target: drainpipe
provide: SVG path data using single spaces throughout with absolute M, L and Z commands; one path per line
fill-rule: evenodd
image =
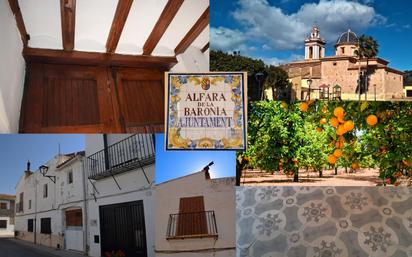
M 108 170 L 110 167 L 109 158 L 108 145 L 107 138 L 107 134 L 103 134 L 104 151 L 105 165 L 106 170 Z
M 80 161 L 81 163 L 82 174 L 83 194 L 83 202 L 84 218 L 83 227 L 84 225 L 83 236 L 83 245 L 84 253 L 87 257 L 89 252 L 88 245 L 88 213 L 87 194 L 87 186 L 85 172 L 88 172 L 85 168 L 84 161 L 84 157 L 81 157 Z
M 37 186 L 38 182 L 37 178 L 37 174 L 35 174 L 34 185 L 35 183 L 35 196 L 34 205 L 35 209 L 34 224 L 34 244 L 38 243 L 37 242 L 37 211 Z

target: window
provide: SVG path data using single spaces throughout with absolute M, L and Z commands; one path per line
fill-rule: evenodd
M 72 210 L 66 211 L 66 227 L 82 227 L 82 210 L 80 209 L 76 210 Z
M 7 229 L 7 220 L 0 220 L 0 229 Z
M 309 47 L 309 59 L 312 59 L 313 57 L 313 48 L 311 47 Z
M 45 184 L 43 188 L 43 198 L 47 198 L 48 196 L 48 184 Z
M 31 209 L 32 202 L 33 201 L 29 200 L 29 204 L 28 208 Z
M 40 232 L 43 234 L 51 234 L 51 218 L 41 218 L 41 227 Z
M 27 227 L 27 231 L 29 232 L 33 232 L 34 230 L 34 220 L 32 219 L 28 219 Z
M 203 196 L 197 196 L 195 197 L 190 197 L 180 198 L 179 209 L 179 215 L 177 227 L 177 236 L 192 235 L 196 235 L 207 234 L 207 224 L 204 206 L 204 200 Z
M 68 184 L 72 184 L 73 182 L 73 173 L 74 172 L 70 171 L 68 173 Z
M 344 54 L 345 52 L 345 47 L 341 47 L 341 53 Z
M 337 62 L 333 62 L 333 66 L 336 66 L 337 64 Z
M 3 202 L 1 203 L 0 204 L 0 209 L 7 209 L 7 203 Z

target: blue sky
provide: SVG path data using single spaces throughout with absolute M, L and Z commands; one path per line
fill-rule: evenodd
M 412 70 L 412 64 L 410 60 L 412 56 L 410 45 L 412 41 L 412 9 L 409 1 L 401 0 L 320 0 L 314 1 L 292 0 L 211 0 L 211 48 L 231 52 L 237 50 L 243 55 L 264 60 L 268 64 L 276 64 L 302 59 L 304 54 L 304 39 L 310 32 L 312 25 L 316 24 L 319 28 L 322 37 L 326 39 L 327 43 L 326 55 L 334 54 L 333 46 L 340 34 L 350 28 L 359 36 L 365 34 L 373 36 L 381 46 L 379 56 L 391 62 L 388 66 L 401 70 Z
M 210 174 L 212 178 L 235 176 L 235 151 L 164 151 L 164 134 L 156 134 L 156 177 L 155 182 L 160 183 L 199 171 L 213 160 L 215 164 L 210 167 Z
M 15 186 L 26 168 L 27 161 L 30 160 L 31 164 L 31 170 L 37 170 L 37 168 L 58 154 L 58 145 L 60 142 L 60 147 L 61 153 L 67 153 L 84 150 L 85 146 L 85 140 L 84 135 L 64 135 L 54 134 L 50 135 L 28 134 L 0 134 L 0 193 L 11 194 L 15 194 Z

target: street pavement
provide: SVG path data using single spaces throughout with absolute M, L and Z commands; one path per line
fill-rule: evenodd
M 62 250 L 58 250 L 51 248 L 39 245 L 35 245 L 31 243 L 19 240 L 12 238 L 0 238 L 0 256 L 3 257 L 79 257 L 84 255 L 78 253 Z

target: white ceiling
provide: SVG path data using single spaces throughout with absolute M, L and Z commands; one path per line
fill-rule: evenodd
M 118 0 L 76 0 L 75 50 L 83 51 L 106 52 L 105 46 L 117 5 Z M 62 44 L 60 9 L 60 0 L 19 0 L 20 7 L 27 32 L 30 36 L 29 47 L 37 48 L 58 49 L 63 49 Z M 168 0 L 134 0 L 115 53 L 130 54 L 141 54 L 143 46 L 151 32 Z M 151 55 L 173 56 L 175 48 L 209 5 L 209 0 L 186 0 L 182 5 L 178 12 Z M 200 49 L 209 42 L 209 27 L 207 27 L 191 45 Z

